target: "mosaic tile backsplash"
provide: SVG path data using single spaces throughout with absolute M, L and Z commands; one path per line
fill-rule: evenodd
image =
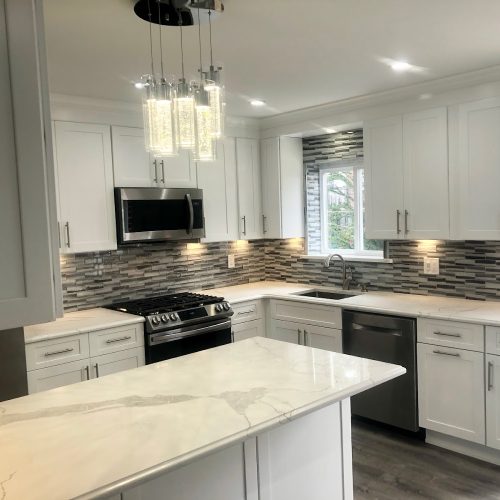
M 127 248 L 112 252 L 74 255 L 61 257 L 64 306 L 66 311 L 102 306 L 114 301 L 184 290 L 194 290 L 247 283 L 267 279 L 330 286 L 341 286 L 340 266 L 336 264 L 328 269 L 324 268 L 320 260 L 304 259 L 304 239 L 201 244 L 169 243 Z M 500 300 L 500 242 L 404 241 L 391 241 L 388 245 L 388 257 L 394 260 L 390 263 L 350 262 L 355 286 L 364 285 L 373 290 L 460 297 L 481 300 Z M 425 256 L 440 258 L 440 275 L 432 276 L 423 274 L 423 260 Z M 227 269 L 227 254 L 236 254 L 236 265 L 234 269 Z

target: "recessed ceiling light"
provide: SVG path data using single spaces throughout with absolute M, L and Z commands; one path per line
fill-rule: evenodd
M 138 89 L 143 89 L 145 86 L 145 84 L 141 82 L 135 82 L 134 85 L 135 88 Z
M 323 128 L 324 132 L 328 134 L 332 134 L 337 132 L 337 130 L 333 128 L 325 127 L 327 128 Z
M 396 72 L 404 72 L 408 71 L 412 69 L 412 65 L 407 62 L 403 61 L 395 61 L 391 64 L 391 68 Z
M 266 105 L 265 101 L 258 99 L 252 99 L 251 101 L 250 99 L 250 104 L 255 107 L 261 107 Z

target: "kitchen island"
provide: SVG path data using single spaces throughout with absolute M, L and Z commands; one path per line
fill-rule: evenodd
M 183 500 L 303 499 L 352 498 L 352 478 L 349 397 L 403 374 L 405 368 L 259 337 L 159 363 L 5 402 L 0 405 L 0 496 L 5 499 L 122 498 L 126 500 L 150 499 Z

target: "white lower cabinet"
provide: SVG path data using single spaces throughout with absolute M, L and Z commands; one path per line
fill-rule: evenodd
M 90 358 L 90 362 L 92 369 L 92 378 L 100 377 L 142 366 L 145 364 L 145 354 L 143 346 L 138 348 L 125 350 Z
M 500 356 L 494 355 L 487 355 L 486 358 L 486 418 L 486 446 L 500 450 Z
M 485 444 L 485 411 L 484 396 L 485 392 L 484 373 L 484 353 L 419 343 L 418 348 L 419 423 L 421 427 L 477 443 Z
M 342 331 L 335 328 L 320 327 L 304 323 L 300 323 L 278 320 L 271 320 L 271 329 L 268 336 L 276 340 L 337 352 L 342 352 Z
M 83 360 L 71 362 L 27 372 L 28 386 L 28 393 L 31 394 L 60 387 L 84 381 L 90 377 L 89 368 L 89 362 L 87 358 Z
M 265 336 L 264 319 L 259 319 L 250 321 L 237 324 L 232 326 L 232 332 L 233 342 L 235 342 L 259 336 Z

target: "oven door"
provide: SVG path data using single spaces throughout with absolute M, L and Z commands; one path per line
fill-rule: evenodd
M 186 189 L 138 188 L 115 188 L 115 199 L 118 231 L 118 235 L 120 244 L 167 240 L 197 239 L 205 237 L 203 203 L 203 192 L 199 189 Z
M 150 334 L 147 340 L 146 351 L 146 364 L 150 364 L 226 344 L 231 343 L 231 320 L 220 321 L 191 326 L 168 331 Z

